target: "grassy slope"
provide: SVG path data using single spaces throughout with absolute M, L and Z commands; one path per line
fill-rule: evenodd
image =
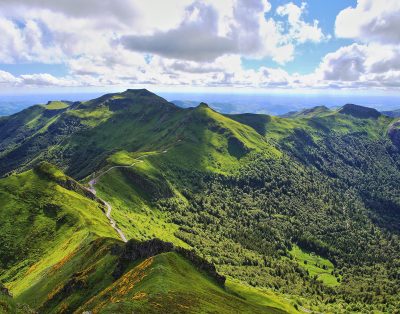
M 290 252 L 293 257 L 294 257 L 301 267 L 305 268 L 309 273 L 310 276 L 322 281 L 325 285 L 333 287 L 340 285 L 337 279 L 332 273 L 335 269 L 333 264 L 328 260 L 317 255 L 305 252 L 295 244 Z
M 386 116 L 381 116 L 377 119 L 359 119 L 347 114 L 342 114 L 337 110 L 330 110 L 322 106 L 302 111 L 285 118 L 281 117 L 248 114 L 228 115 L 233 119 L 250 126 L 271 140 L 281 141 L 292 134 L 297 129 L 301 129 L 306 131 L 316 140 L 320 139 L 325 135 L 334 132 L 338 134 L 345 134 L 357 132 L 365 132 L 372 139 L 376 139 L 385 135 L 388 126 L 394 119 Z
M 273 143 L 284 139 L 297 129 L 303 129 L 317 139 L 330 132 L 367 132 L 372 137 L 376 138 L 384 134 L 392 119 L 382 116 L 376 121 L 372 119 L 358 119 L 329 110 L 319 108 L 302 113 L 290 118 L 283 118 L 261 115 L 221 115 L 203 104 L 196 108 L 180 109 L 146 90 L 128 91 L 118 94 L 110 94 L 82 104 L 75 104 L 61 110 L 42 110 L 46 107 L 36 106 L 0 121 L 0 128 L 8 132 L 2 140 L 7 145 L 6 155 L 0 157 L 0 166 L 6 170 L 25 167 L 44 159 L 49 160 L 61 166 L 70 174 L 77 178 L 83 178 L 104 165 L 108 157 L 118 151 L 137 152 L 160 150 L 174 147 L 176 154 L 168 154 L 170 162 L 177 163 L 184 167 L 224 173 L 236 167 L 238 159 L 242 158 L 250 150 L 262 150 L 276 156 L 281 155 Z M 50 108 L 60 106 L 59 102 L 49 103 Z M 22 141 L 15 135 L 25 133 Z
M 9 295 L 0 294 L 0 314 L 11 314 L 9 313 L 16 314 L 33 314 L 36 312 L 35 311 L 31 309 L 28 305 L 19 303 L 15 301 L 12 297 L 8 296 Z
M 0 165 L 3 171 L 7 172 L 14 169 L 23 169 L 45 159 L 58 165 L 76 178 L 83 178 L 102 166 L 107 158 L 117 151 L 125 150 L 131 152 L 160 150 L 172 147 L 178 148 L 179 160 L 183 166 L 200 168 L 212 171 L 224 171 L 235 166 L 237 158 L 241 158 L 250 149 L 268 149 L 274 154 L 278 154 L 253 128 L 235 121 L 212 110 L 205 105 L 192 109 L 181 109 L 153 94 L 143 90 L 129 91 L 119 94 L 110 94 L 85 103 L 72 105 L 64 108 L 59 107 L 64 103 L 53 102 L 46 106 L 37 106 L 0 121 L 0 129 L 11 130 L 4 138 L 0 138 L 7 145 L 7 151 L 0 158 Z M 187 145 L 177 145 L 185 139 Z M 179 161 L 172 154 L 172 161 Z M 25 134 L 20 140 L 18 134 Z
M 228 293 L 220 287 L 211 279 L 201 273 L 182 257 L 175 253 L 165 253 L 149 258 L 141 262 L 123 275 L 122 277 L 83 306 L 79 308 L 78 313 L 87 310 L 93 311 L 93 313 L 126 313 L 130 312 L 139 313 L 264 313 L 285 313 L 284 311 L 260 304 L 247 302 L 245 298 Z
M 65 109 L 69 107 L 69 104 L 65 102 L 59 101 L 51 101 L 45 106 L 46 110 L 58 110 Z
M 226 283 L 226 287 L 228 291 L 237 295 L 244 299 L 249 303 L 258 305 L 263 306 L 271 307 L 275 309 L 279 309 L 286 312 L 291 313 L 296 313 L 300 312 L 294 307 L 295 302 L 288 299 L 271 291 L 264 289 L 260 289 L 247 285 L 243 284 L 242 282 L 231 279 L 228 279 Z
M 120 242 L 106 236 L 117 236 L 109 226 L 97 203 L 74 191 L 65 189 L 56 183 L 69 179 L 60 171 L 51 165 L 45 164 L 39 168 L 0 180 L 2 231 L 2 237 L 7 240 L 8 249 L 1 250 L 16 256 L 16 260 L 2 270 L 2 278 L 14 294 L 16 301 L 5 299 L 3 305 L 13 309 L 17 302 L 26 303 L 43 313 L 54 313 L 62 311 L 73 311 L 105 289 L 110 289 L 119 283 L 114 283 L 111 274 L 116 264 L 116 256 L 112 254 L 112 246 Z M 262 305 L 250 305 L 240 298 L 227 293 L 216 285 L 212 280 L 201 274 L 188 262 L 172 253 L 164 256 L 156 256 L 154 271 L 142 288 L 159 301 L 167 301 L 164 306 L 171 306 L 169 295 L 165 300 L 159 293 L 166 290 L 179 300 L 195 305 L 197 309 L 215 309 L 222 313 L 231 313 L 233 308 L 251 309 L 249 313 L 255 309 L 259 312 L 275 313 L 265 309 L 265 304 L 271 304 L 266 296 Z M 127 312 L 139 305 L 133 299 L 120 311 Z M 20 255 L 8 251 L 11 245 L 22 251 Z M 154 310 L 152 300 L 142 308 Z M 192 303 L 193 298 L 202 301 L 198 303 Z M 193 290 L 189 295 L 185 295 L 184 291 Z M 226 307 L 228 301 L 232 308 Z M 172 305 L 173 310 L 180 309 Z M 171 231 L 166 227 L 166 233 Z M 34 242 L 29 242 L 34 237 Z M 29 247 L 28 251 L 22 250 Z M 240 293 L 237 288 L 235 293 Z M 139 303 L 141 309 L 143 304 Z
M 167 222 L 165 215 L 151 206 L 151 195 L 143 189 L 143 178 L 149 181 L 158 182 L 159 186 L 169 186 L 179 198 L 179 193 L 175 190 L 162 170 L 172 165 L 187 169 L 195 169 L 223 173 L 232 171 L 239 166 L 241 158 L 251 150 L 263 151 L 267 154 L 275 157 L 281 155 L 263 137 L 250 127 L 239 123 L 215 112 L 205 105 L 184 112 L 183 123 L 186 127 L 177 140 L 171 143 L 166 140 L 160 150 L 148 152 L 144 151 L 133 152 L 121 151 L 115 153 L 108 158 L 108 164 L 98 174 L 113 166 L 127 166 L 135 164 L 133 168 L 119 168 L 111 170 L 101 177 L 97 185 L 98 194 L 113 205 L 113 216 L 128 237 L 141 240 L 156 237 L 182 246 L 186 246 L 183 242 L 175 237 L 174 233 L 178 227 Z M 135 173 L 138 178 L 130 176 L 129 173 Z M 243 156 L 237 156 L 236 153 L 241 153 L 242 150 Z M 139 163 L 136 158 L 141 158 Z
M 112 272 L 116 266 L 117 256 L 112 254 L 112 247 L 120 241 L 109 238 L 99 238 L 96 240 L 86 241 L 59 261 L 46 270 L 46 276 L 41 278 L 33 284 L 20 295 L 17 298 L 18 301 L 27 303 L 42 313 L 49 313 L 72 312 L 82 304 L 86 302 L 113 282 Z
M 139 240 L 145 240 L 157 237 L 166 241 L 173 242 L 174 244 L 186 247 L 185 243 L 175 237 L 174 232 L 179 228 L 175 225 L 167 222 L 164 214 L 153 207 L 149 201 L 148 197 L 133 180 L 124 174 L 133 170 L 124 168 L 122 169 L 114 169 L 109 172 L 100 179 L 96 187 L 99 196 L 113 205 L 113 218 L 117 221 L 118 225 L 127 237 L 128 239 L 133 238 Z
M 68 179 L 61 171 L 49 165 L 44 165 L 36 169 L 8 177 L 0 180 L 0 217 L 2 245 L 1 252 L 2 269 L 0 274 L 1 279 L 16 297 L 22 301 L 30 303 L 40 302 L 42 290 L 38 289 L 27 298 L 24 294 L 34 284 L 48 278 L 50 268 L 84 244 L 99 236 L 117 237 L 116 233 L 110 226 L 98 203 L 89 199 L 73 190 L 68 190 L 56 183 Z M 45 290 L 50 287 L 43 286 Z
M 237 137 L 246 149 L 259 151 L 263 149 L 266 154 L 275 157 L 281 155 L 275 149 L 271 149 L 268 142 L 260 140 L 260 135 L 248 126 L 253 127 L 252 116 L 247 114 L 245 118 L 247 126 L 242 125 L 228 118 L 222 116 L 203 105 L 192 110 L 192 115 L 188 120 L 190 126 L 183 135 L 182 140 L 171 146 L 166 154 L 152 156 L 133 167 L 146 174 L 159 173 L 169 165 L 173 164 L 183 168 L 224 173 L 232 171 L 241 163 L 242 158 L 229 154 L 227 138 L 231 136 Z M 116 219 L 125 232 L 134 238 L 145 239 L 155 235 L 163 239 L 180 244 L 174 236 L 177 227 L 166 223 L 165 216 L 152 207 L 146 199 L 137 183 L 126 179 L 123 174 L 133 170 L 129 169 L 120 169 L 111 172 L 100 180 L 99 189 L 102 197 L 117 205 L 115 215 Z M 317 140 L 326 132 L 336 132 L 340 134 L 345 134 L 351 132 L 365 132 L 372 138 L 377 138 L 385 134 L 385 127 L 391 120 L 383 116 L 377 120 L 368 119 L 364 120 L 358 119 L 332 111 L 318 110 L 296 118 L 283 118 L 271 117 L 267 124 L 265 128 L 267 138 L 282 140 L 288 136 L 297 128 L 305 129 Z M 309 271 L 311 278 L 315 275 L 327 285 L 332 286 L 338 285 L 336 277 L 332 275 L 333 265 L 328 261 L 323 261 L 320 267 L 315 266 L 315 258 L 309 254 L 305 256 L 294 250 L 292 254 L 298 259 L 301 266 Z M 134 162 L 137 153 L 118 152 L 109 159 L 113 164 L 128 165 Z M 260 119 L 256 119 L 256 126 L 261 130 Z M 326 270 L 321 267 L 327 263 Z M 307 265 L 303 264 L 305 260 L 309 261 Z M 182 198 L 179 194 L 175 193 L 178 198 Z M 235 119 L 243 119 L 237 115 Z

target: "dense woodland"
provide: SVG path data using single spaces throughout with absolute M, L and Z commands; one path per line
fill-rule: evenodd
M 263 154 L 249 154 L 239 171 L 231 176 L 209 174 L 198 172 L 183 172 L 178 167 L 173 171 L 189 205 L 176 199 L 159 200 L 158 206 L 171 213 L 173 222 L 181 226 L 178 235 L 219 266 L 223 273 L 246 281 L 255 286 L 265 286 L 284 293 L 297 294 L 327 303 L 342 302 L 351 304 L 348 309 L 357 310 L 361 304 L 367 304 L 372 308 L 394 311 L 399 304 L 400 270 L 400 227 L 400 150 L 387 140 L 372 141 L 362 134 L 333 135 L 315 143 L 305 132 L 298 132 L 282 144 L 286 152 L 285 157 L 279 160 L 266 158 Z M 334 276 L 344 283 L 334 288 L 327 287 L 310 277 L 306 270 L 293 261 L 290 251 L 294 243 L 306 251 L 313 252 L 330 260 L 335 266 Z

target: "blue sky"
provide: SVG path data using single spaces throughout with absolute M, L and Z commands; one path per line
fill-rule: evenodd
M 126 87 L 144 87 L 155 90 L 192 92 L 200 90 L 214 92 L 227 91 L 255 93 L 269 92 L 394 94 L 400 88 L 400 36 L 398 31 L 400 16 L 400 2 L 396 0 L 340 0 L 334 1 L 312 0 L 219 0 L 171 0 L 167 2 L 160 0 L 104 0 L 100 2 L 93 0 L 70 1 L 32 0 L 0 1 L 0 32 L 2 36 L 0 47 L 0 93 L 51 91 L 119 90 Z
M 338 38 L 334 36 L 335 21 L 338 13 L 348 7 L 355 7 L 357 2 L 353 0 L 331 1 L 315 0 L 308 0 L 304 21 L 311 22 L 316 19 L 319 21 L 319 25 L 324 33 L 333 35 L 331 39 L 320 43 L 306 43 L 298 46 L 294 60 L 289 62 L 284 66 L 285 70 L 291 73 L 297 72 L 303 74 L 309 73 L 318 66 L 322 59 L 327 53 L 335 51 L 343 46 L 351 44 L 354 40 Z M 258 60 L 243 58 L 244 68 L 258 69 L 261 66 L 276 66 L 275 62 L 269 58 L 265 58 Z M 289 1 L 281 0 L 275 0 L 270 2 L 273 7 L 277 7 L 285 4 Z M 282 21 L 284 20 L 272 12 L 268 12 L 267 17 L 272 16 L 278 20 Z M 292 2 L 300 6 L 304 1 L 297 0 Z

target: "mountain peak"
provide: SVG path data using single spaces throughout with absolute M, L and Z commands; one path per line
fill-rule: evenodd
M 121 94 L 127 95 L 126 94 L 138 96 L 157 96 L 157 95 L 153 93 L 146 89 L 127 89 L 126 91 Z
M 367 119 L 368 118 L 372 118 L 377 119 L 377 118 L 382 115 L 376 109 L 362 106 L 353 104 L 347 104 L 340 108 L 338 112 L 344 114 L 350 115 L 357 118 Z
M 198 106 L 197 108 L 202 108 L 209 109 L 210 108 L 209 105 L 203 102 L 201 102 Z

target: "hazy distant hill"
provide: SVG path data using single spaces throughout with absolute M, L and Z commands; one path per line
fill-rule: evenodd
M 382 111 L 382 114 L 384 114 L 391 117 L 395 118 L 400 117 L 400 109 L 396 110 L 388 111 Z

